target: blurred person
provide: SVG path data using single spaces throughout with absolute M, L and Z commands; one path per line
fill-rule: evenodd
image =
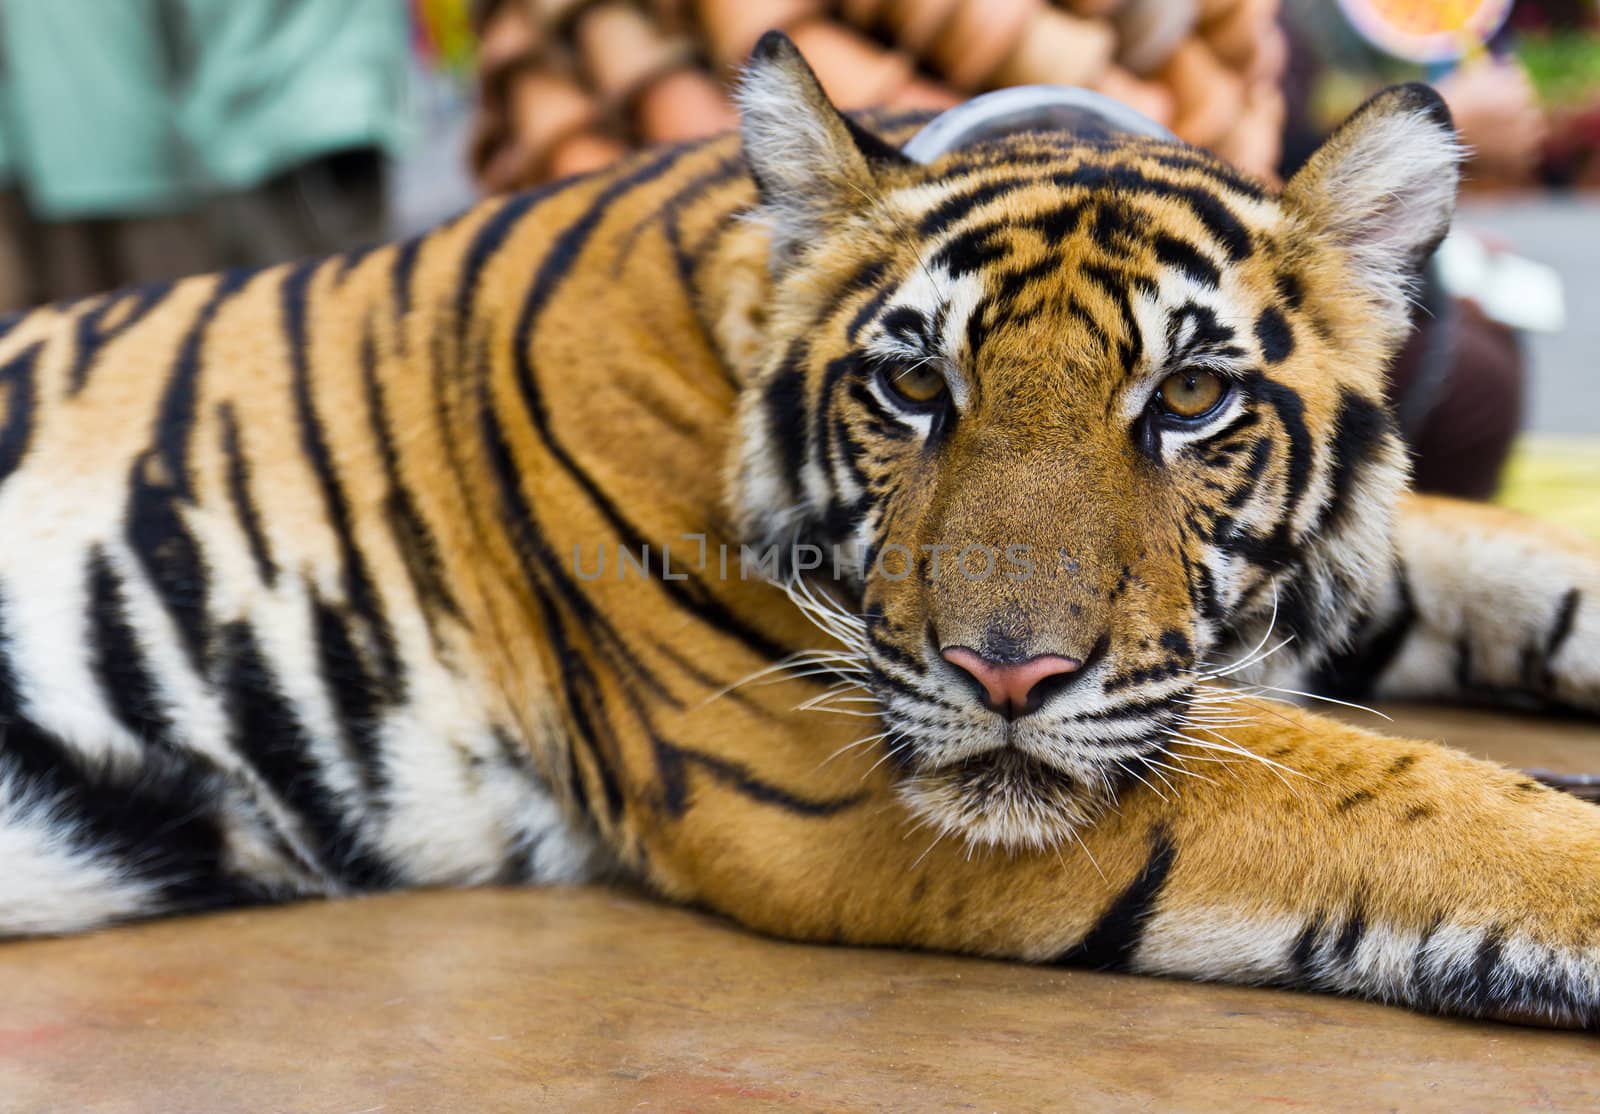
M 408 21 L 403 0 L 283 0 L 271 4 L 230 0 L 50 0 L 0 4 L 0 179 L 0 305 L 10 308 L 203 271 L 333 251 L 381 238 L 383 226 L 383 155 L 403 140 Z
M 1446 102 L 1469 154 L 1464 176 L 1530 182 L 1548 132 L 1548 120 L 1527 74 L 1515 60 L 1495 56 L 1502 44 L 1492 41 L 1454 69 L 1436 68 L 1431 72 L 1381 51 L 1351 28 L 1337 5 L 1326 0 L 1285 0 L 1281 14 L 1291 50 L 1284 83 L 1288 110 L 1280 171 L 1287 180 L 1338 120 L 1372 91 L 1395 82 L 1429 77 Z M 1494 494 L 1522 421 L 1527 368 L 1518 332 L 1488 316 L 1472 298 L 1452 296 L 1431 268 L 1413 315 L 1414 332 L 1392 366 L 1389 394 L 1400 424 L 1414 455 L 1415 485 L 1420 490 L 1483 500 Z

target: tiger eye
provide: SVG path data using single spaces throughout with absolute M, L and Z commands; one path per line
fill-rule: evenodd
M 885 377 L 887 384 L 893 392 L 907 402 L 924 405 L 933 402 L 945 394 L 948 388 L 945 378 L 930 361 L 920 361 L 917 363 L 897 366 L 888 372 Z
M 1158 386 L 1159 405 L 1167 413 L 1182 418 L 1196 418 L 1215 407 L 1225 393 L 1226 384 L 1222 377 L 1212 372 L 1200 370 L 1187 370 L 1168 375 Z

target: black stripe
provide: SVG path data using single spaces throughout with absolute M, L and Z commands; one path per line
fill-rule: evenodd
M 983 183 L 949 197 L 937 204 L 920 218 L 917 228 L 918 239 L 926 239 L 937 234 L 972 211 L 1011 190 L 1034 180 L 1030 178 L 1012 177 Z
M 130 489 L 127 513 L 126 539 L 179 632 L 181 642 L 196 672 L 205 675 L 209 625 L 207 612 L 210 572 L 196 539 L 187 526 L 182 509 L 184 500 L 162 475 L 154 475 L 153 459 L 148 453 L 134 461 L 128 481 Z
M 193 502 L 193 481 L 189 461 L 206 335 L 221 306 L 246 286 L 259 271 L 238 269 L 220 274 L 206 304 L 196 312 L 179 348 L 159 405 L 154 444 L 136 458 L 130 470 L 126 537 L 179 631 L 186 652 L 198 672 L 204 675 L 207 638 L 206 601 L 209 589 L 209 573 L 198 544 L 185 523 L 182 506 Z
M 615 733 L 604 697 L 594 673 L 586 661 L 568 639 L 566 629 L 552 599 L 542 588 L 536 587 L 535 592 L 544 620 L 540 628 L 550 641 L 553 655 L 558 664 L 560 693 L 577 731 L 569 744 L 575 749 L 582 748 L 588 755 L 606 805 L 606 818 L 613 826 L 621 819 L 626 802 L 616 767 L 620 764 Z
M 335 267 L 335 283 L 339 284 L 382 244 L 378 243 L 368 243 L 335 254 L 330 258 Z
M 523 560 L 526 578 L 541 612 L 540 632 L 551 644 L 551 654 L 559 670 L 559 693 L 575 728 L 572 746 L 582 745 L 591 754 L 612 823 L 620 818 L 624 802 L 620 786 L 602 752 L 614 746 L 603 702 L 595 691 L 592 673 L 569 643 L 563 614 L 543 582 L 547 576 L 580 629 L 587 629 L 609 642 L 617 637 L 583 591 L 560 576 L 560 564 L 536 523 L 520 482 L 521 475 L 491 405 L 480 406 L 482 438 L 499 497 L 501 515 L 516 551 Z M 621 645 L 620 652 L 633 670 L 644 674 L 643 667 Z
M 1009 253 L 1010 247 L 1000 229 L 990 225 L 979 225 L 959 232 L 944 242 L 929 260 L 929 267 L 946 269 L 954 279 L 976 273 L 992 265 Z
M 1254 332 L 1263 357 L 1269 363 L 1280 363 L 1293 352 L 1295 345 L 1292 327 L 1276 307 L 1269 305 L 1260 312 L 1255 323 Z
M 381 740 L 381 707 L 387 694 L 378 680 L 371 676 L 360 654 L 347 612 L 313 596 L 312 602 L 312 626 L 320 678 L 329 695 L 341 734 L 359 769 L 363 786 L 369 797 L 366 807 L 371 812 L 382 806 L 381 793 L 388 781 L 383 759 Z
M 1398 565 L 1395 572 L 1400 599 L 1399 606 L 1376 627 L 1366 627 L 1372 620 L 1368 616 L 1357 630 L 1349 647 L 1330 655 L 1316 671 L 1311 680 L 1313 691 L 1343 699 L 1360 699 L 1372 692 L 1378 681 L 1398 655 L 1416 622 L 1418 615 L 1404 566 Z
M 435 609 L 460 621 L 463 616 L 442 568 L 437 540 L 417 506 L 402 477 L 400 460 L 389 417 L 386 391 L 378 376 L 375 340 L 370 330 L 363 336 L 360 360 L 371 431 L 378 449 L 388 490 L 385 500 L 385 516 L 417 598 L 423 604 L 425 617 L 432 628 Z
M 1084 165 L 1074 170 L 1055 175 L 1054 182 L 1064 187 L 1079 187 L 1103 192 L 1124 191 L 1175 200 L 1186 204 L 1232 261 L 1237 262 L 1249 257 L 1254 250 L 1250 233 L 1221 198 L 1196 186 L 1165 181 L 1152 177 L 1132 167 Z
M 1574 630 L 1576 616 L 1582 597 L 1581 591 L 1575 587 L 1567 590 L 1563 595 L 1550 631 L 1546 639 L 1544 650 L 1545 662 L 1549 663 L 1560 651 Z
M 1304 418 L 1304 404 L 1298 391 L 1262 376 L 1256 383 L 1256 395 L 1275 409 L 1289 439 L 1285 485 L 1286 504 L 1283 514 L 1283 529 L 1287 531 L 1289 522 L 1293 518 L 1309 481 L 1313 460 L 1313 446 Z
M 192 498 L 193 488 L 188 466 L 191 436 L 196 414 L 199 377 L 203 369 L 204 345 L 210 326 L 223 304 L 245 287 L 260 271 L 242 268 L 225 272 L 218 277 L 209 299 L 193 316 L 191 325 L 180 344 L 159 405 L 154 450 L 161 458 L 174 492 L 186 501 Z
M 1245 259 L 1254 251 L 1250 233 L 1230 209 L 1226 201 L 1196 185 L 1153 177 L 1143 170 L 1127 164 L 1084 161 L 1073 167 L 1042 174 L 1013 174 L 1001 179 L 992 179 L 946 198 L 923 215 L 916 230 L 925 239 L 970 214 L 973 210 L 1014 189 L 1047 183 L 1062 189 L 1082 189 L 1104 197 L 1124 192 L 1134 199 L 1141 195 L 1172 200 L 1186 205 L 1233 261 Z M 1007 159 L 1006 170 L 1033 163 L 1049 169 L 1059 165 L 1060 154 L 1047 154 L 1034 159 Z
M 1165 832 L 1159 830 L 1153 835 L 1151 852 L 1142 871 L 1111 904 L 1080 943 L 1059 957 L 1059 962 L 1099 969 L 1127 969 L 1138 947 L 1147 923 L 1161 895 L 1175 858 L 1175 847 Z
M 1111 348 L 1110 338 L 1103 326 L 1075 294 L 1070 294 L 1066 303 L 1066 312 L 1094 340 L 1101 349 L 1109 353 Z
M 1334 960 L 1346 964 L 1351 962 L 1366 932 L 1366 924 L 1363 910 L 1358 905 L 1346 921 L 1333 945 L 1332 956 Z
M 673 256 L 676 270 L 688 293 L 693 291 L 693 262 L 682 250 L 679 221 L 685 207 L 701 199 L 707 191 L 719 185 L 734 181 L 746 175 L 746 169 L 739 155 L 732 155 L 719 160 L 708 169 L 690 177 L 669 197 L 647 215 L 638 220 L 618 241 L 613 260 L 613 276 L 620 275 L 623 266 L 632 254 L 639 238 L 647 227 L 657 223 L 661 225 Z
M 12 655 L 17 649 L 11 645 L 7 629 L 6 611 L 7 603 L 4 596 L 4 584 L 0 582 L 0 730 L 4 725 L 23 719 L 23 699 L 12 662 Z
M 413 304 L 411 285 L 418 256 L 426 235 L 418 235 L 398 245 L 395 251 L 391 275 L 396 329 L 400 349 L 405 349 L 406 321 Z
M 62 739 L 23 717 L 21 690 L 11 664 L 17 648 L 7 637 L 4 598 L 0 595 L 0 783 L 9 783 L 8 822 L 18 822 L 18 801 L 34 800 L 65 847 L 85 855 L 113 859 L 121 875 L 152 886 L 149 913 L 232 905 L 263 899 L 264 893 L 228 871 L 224 834 L 217 810 L 227 797 L 226 781 L 203 759 L 192 755 L 181 760 L 169 751 L 151 750 L 132 765 L 88 762 Z
M 1473 679 L 1473 661 L 1471 631 L 1464 630 L 1458 634 L 1454 644 L 1455 653 L 1454 678 L 1458 690 L 1463 694 L 1472 693 L 1478 688 Z M 1481 687 L 1487 692 L 1489 686 L 1485 685 Z
M 1252 199 L 1264 199 L 1268 194 L 1260 183 L 1252 180 L 1228 165 L 1197 151 L 1180 147 L 1167 146 L 1151 150 L 1139 150 L 1139 154 L 1147 156 L 1164 167 L 1181 171 L 1189 171 L 1201 173 L 1213 179 L 1215 183 L 1243 194 Z
M 546 626 L 555 627 L 562 619 L 551 600 L 552 592 L 590 638 L 615 656 L 611 667 L 624 671 L 648 685 L 659 698 L 675 704 L 676 700 L 599 609 L 581 584 L 569 576 L 561 554 L 556 554 L 536 520 L 522 487 L 522 474 L 492 406 L 485 401 L 479 401 L 480 435 L 499 497 L 502 522 L 522 566 L 527 583 L 546 605 Z
M 1164 265 L 1177 268 L 1193 280 L 1214 289 L 1220 283 L 1220 272 L 1217 266 L 1197 248 L 1183 239 L 1158 232 L 1151 241 L 1157 258 Z
M 265 783 L 301 818 L 316 843 L 324 867 L 348 883 L 364 888 L 382 888 L 397 882 L 395 872 L 367 847 L 341 810 L 341 804 L 326 784 L 296 709 L 284 695 L 248 624 L 234 621 L 221 629 L 219 641 L 226 664 L 221 686 L 233 727 L 232 739 L 237 751 L 256 768 Z
M 160 687 L 152 674 L 129 617 L 122 579 L 103 550 L 97 545 L 91 551 L 86 572 L 88 584 L 87 635 L 92 668 L 106 702 L 119 722 L 141 740 L 166 745 L 172 744 L 172 723 L 160 699 Z
M 1293 969 L 1291 985 L 1308 987 L 1317 985 L 1319 972 L 1313 967 L 1317 945 L 1322 931 L 1322 923 L 1319 919 L 1313 918 L 1308 920 L 1297 937 L 1291 952 L 1291 962 Z
M 1081 270 L 1085 277 L 1102 290 L 1116 307 L 1122 321 L 1124 332 L 1123 338 L 1117 342 L 1119 360 L 1124 372 L 1130 374 L 1142 358 L 1144 349 L 1142 334 L 1131 304 L 1131 290 L 1137 289 L 1147 294 L 1154 294 L 1154 284 L 1147 276 L 1123 272 L 1099 264 L 1089 263 L 1082 266 Z
M 237 423 L 232 402 L 218 404 L 217 415 L 221 430 L 221 449 L 224 458 L 228 496 L 245 537 L 260 579 L 265 585 L 274 586 L 278 572 L 263 531 L 259 510 L 250 493 L 251 470 L 242 450 Z
M 466 251 L 456 285 L 456 324 L 458 337 L 464 337 L 473 315 L 477 292 L 484 271 L 520 221 L 535 206 L 571 185 L 570 180 L 561 180 L 516 195 L 507 200 L 478 229 Z
M 804 335 L 791 340 L 779 365 L 763 387 L 761 396 L 768 442 L 777 447 L 781 456 L 783 480 L 793 489 L 797 486 L 807 453 L 806 393 L 804 363 L 809 349 Z
M 172 282 L 150 284 L 120 293 L 108 295 L 99 303 L 81 314 L 75 322 L 75 354 L 69 373 L 68 395 L 75 395 L 83 389 L 103 347 L 137 323 L 155 307 L 161 303 L 172 289 Z M 114 327 L 103 328 L 103 322 L 115 310 L 126 305 L 131 299 L 133 304 L 124 313 Z
M 888 270 L 887 265 L 880 265 L 872 276 L 871 281 L 878 284 L 869 298 L 865 299 L 853 315 L 846 329 L 846 338 L 851 345 L 855 344 L 866 325 L 874 319 L 898 287 L 897 281 L 882 281 Z
M 1151 698 L 1134 698 L 1116 706 L 1071 716 L 1069 722 L 1101 722 L 1123 719 L 1145 720 L 1155 716 L 1168 715 L 1184 710 L 1187 702 L 1183 696 L 1164 696 Z
M 670 172 L 688 148 L 668 148 L 612 182 L 594 198 L 588 209 L 564 229 L 542 261 L 521 311 L 513 342 L 514 371 L 521 399 L 545 447 L 562 467 L 583 489 L 587 497 L 616 533 L 622 545 L 636 551 L 650 543 L 620 511 L 587 470 L 577 463 L 554 432 L 538 384 L 532 358 L 534 332 L 537 321 L 614 201 L 622 195 Z M 732 611 L 692 572 L 686 572 L 686 579 L 661 583 L 665 594 L 686 611 L 770 660 L 789 652 L 764 631 L 752 627 Z
M 1300 551 L 1292 536 L 1292 523 L 1309 481 L 1313 460 L 1313 446 L 1304 419 L 1304 405 L 1300 395 L 1293 389 L 1254 372 L 1250 378 L 1251 387 L 1256 397 L 1274 409 L 1284 429 L 1288 444 L 1284 483 L 1285 503 L 1273 533 L 1265 537 L 1240 532 L 1230 539 L 1218 541 L 1230 551 L 1238 554 L 1264 570 L 1273 571 L 1287 567 L 1297 559 Z
M 35 364 L 43 342 L 36 342 L 15 356 L 0 369 L 0 387 L 5 388 L 0 398 L 4 405 L 4 422 L 0 426 L 0 483 L 4 482 L 21 464 L 31 442 L 35 404 Z
M 1475 954 L 1472 971 L 1461 1004 L 1470 1010 L 1479 1011 L 1486 1010 L 1499 1003 L 1501 997 L 1495 993 L 1494 979 L 1501 962 L 1504 939 L 1500 930 L 1491 930 L 1486 932 Z
M 841 382 L 864 375 L 856 355 L 852 352 L 829 361 L 825 367 L 817 391 L 817 396 L 811 410 L 812 419 L 809 444 L 814 455 L 826 455 L 826 448 L 832 439 L 832 432 L 843 424 L 837 413 L 837 403 Z M 798 480 L 799 472 L 790 472 L 791 477 Z
M 227 793 L 225 779 L 195 755 L 178 758 L 165 752 L 146 753 L 132 770 L 83 760 L 63 739 L 24 720 L 0 726 L 0 772 L 6 775 L 16 799 L 39 801 L 40 813 L 49 817 L 50 829 L 65 846 L 84 855 L 114 860 L 120 875 L 152 886 L 150 904 L 140 914 L 223 907 L 265 901 L 270 896 L 260 887 L 234 874 L 228 865 L 230 852 L 218 810 Z
M 846 390 L 853 402 L 867 413 L 871 432 L 880 439 L 900 441 L 907 440 L 917 436 L 916 431 L 904 425 L 882 405 L 864 380 L 855 380 L 847 385 Z
M 656 744 L 657 765 L 661 775 L 662 804 L 667 812 L 674 817 L 681 816 L 690 804 L 687 777 L 688 766 L 697 767 L 717 781 L 749 799 L 806 817 L 827 817 L 853 807 L 866 799 L 869 794 L 864 790 L 834 798 L 812 799 L 794 794 L 756 776 L 743 764 L 657 739 Z
M 292 370 L 292 394 L 300 435 L 301 448 L 317 481 L 340 555 L 346 600 L 365 624 L 390 700 L 404 699 L 405 676 L 382 601 L 355 537 L 350 506 L 337 472 L 328 439 L 314 405 L 305 317 L 308 286 L 323 261 L 312 261 L 295 267 L 284 279 L 281 290 L 281 303 Z
M 1050 247 L 1058 247 L 1068 236 L 1076 234 L 1090 208 L 1086 201 L 1074 201 L 1029 217 L 1024 225 L 1039 233 Z
M 1062 260 L 1054 254 L 1046 253 L 1038 259 L 1022 267 L 1002 272 L 996 282 L 995 299 L 1000 307 L 1009 313 L 1014 313 L 1016 300 L 1020 294 L 1042 279 L 1051 277 L 1062 269 Z
M 1346 388 L 1341 388 L 1331 448 L 1330 491 L 1327 504 L 1313 533 L 1321 533 L 1321 527 L 1341 522 L 1345 515 L 1360 510 L 1351 505 L 1350 498 L 1362 466 L 1395 429 L 1389 412 L 1382 406 Z

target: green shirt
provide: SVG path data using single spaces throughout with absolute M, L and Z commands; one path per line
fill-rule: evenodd
M 46 219 L 136 215 L 186 208 L 208 194 L 244 189 L 322 153 L 353 147 L 397 148 L 404 138 L 408 35 L 406 6 L 399 0 L 5 0 L 0 15 L 0 175 L 23 188 L 33 212 Z

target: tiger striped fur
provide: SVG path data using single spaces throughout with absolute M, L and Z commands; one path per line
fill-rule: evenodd
M 1406 460 L 1381 400 L 1383 366 L 1404 328 L 1407 277 L 1449 222 L 1457 149 L 1443 108 L 1420 86 L 1380 94 L 1277 197 L 1185 146 L 1023 133 L 915 165 L 896 152 L 919 118 L 839 116 L 785 38 L 764 39 L 745 83 L 743 147 L 735 137 L 650 151 L 618 168 L 483 205 L 422 238 L 362 253 L 103 296 L 18 317 L 0 340 L 0 934 L 62 933 L 163 913 L 400 887 L 623 877 L 787 938 L 923 948 L 1356 993 L 1430 1010 L 1583 1026 L 1600 1025 L 1600 811 L 1505 770 L 1431 744 L 1381 737 L 1264 699 L 1274 687 L 1509 700 L 1600 713 L 1600 556 L 1547 526 L 1405 493 Z M 1044 657 L 1063 663 L 1041 699 L 996 706 L 958 660 L 1005 668 Z M 1195 367 L 1221 385 L 1212 411 L 1177 423 L 1155 401 L 1169 375 Z M 970 545 L 1035 561 L 1029 577 L 965 575 Z M 908 404 L 891 382 L 914 366 L 937 401 Z

